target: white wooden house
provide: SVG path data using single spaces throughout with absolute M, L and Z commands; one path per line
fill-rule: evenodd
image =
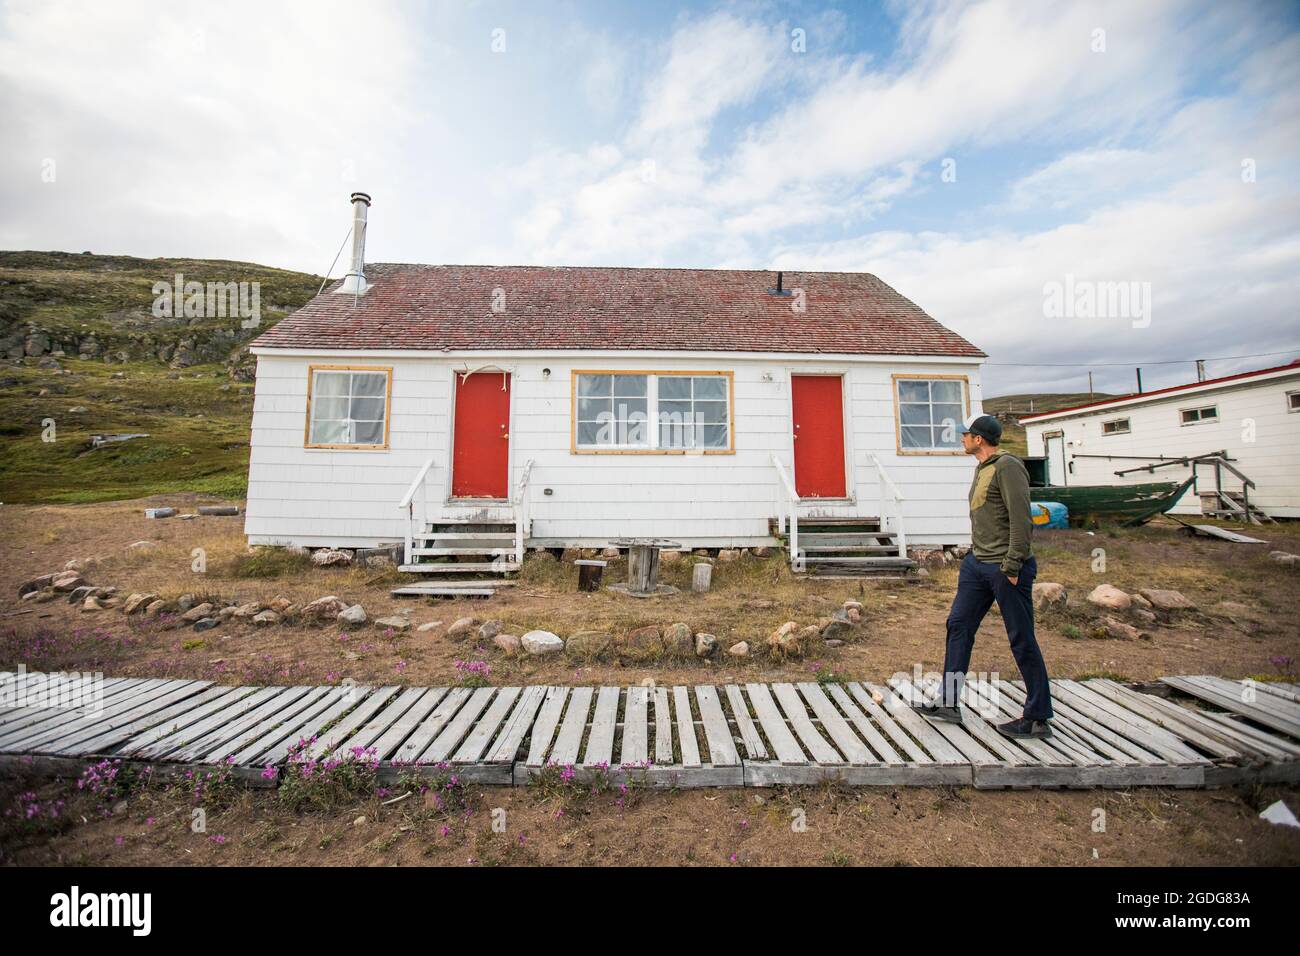
M 356 547 L 403 543 L 412 570 L 438 570 L 424 559 L 479 559 L 456 570 L 511 570 L 529 547 L 598 547 L 624 537 L 666 538 L 692 549 L 791 544 L 793 561 L 814 565 L 845 553 L 865 566 L 905 562 L 906 546 L 969 543 L 967 492 L 973 463 L 962 455 L 955 425 L 980 409 L 980 351 L 872 275 L 717 270 L 364 264 L 363 241 L 356 241 L 348 276 L 254 341 L 258 361 L 246 522 L 250 544 Z M 357 196 L 356 205 L 361 240 L 369 197 Z
M 1272 517 L 1300 517 L 1300 362 L 1090 403 L 1082 406 L 1020 418 L 1025 427 L 1029 454 L 1047 456 L 1049 485 L 1118 485 L 1157 481 L 1185 481 L 1195 465 L 1181 460 L 1226 453 L 1225 468 L 1198 467 L 1196 486 L 1186 491 L 1171 511 L 1178 513 L 1223 512 L 1245 494 L 1250 504 Z

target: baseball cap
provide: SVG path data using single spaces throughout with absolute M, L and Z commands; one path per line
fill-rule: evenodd
M 959 433 L 963 434 L 967 433 L 981 437 L 995 444 L 999 442 L 1002 434 L 1002 428 L 996 417 L 989 415 L 981 415 L 968 418 Z

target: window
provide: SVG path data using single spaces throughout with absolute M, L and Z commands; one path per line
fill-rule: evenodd
M 965 378 L 895 378 L 900 452 L 956 451 L 961 449 L 960 430 L 966 413 Z
M 388 411 L 391 375 L 391 368 L 312 366 L 309 371 L 307 447 L 374 449 L 388 448 Z
M 1185 425 L 1218 420 L 1217 406 L 1212 405 L 1196 408 L 1181 410 L 1181 423 Z
M 574 372 L 574 452 L 725 453 L 733 452 L 731 418 L 731 373 L 611 371 Z
M 1287 408 L 1289 412 L 1300 412 L 1300 391 L 1288 392 L 1286 396 L 1287 404 Z
M 1103 435 L 1120 434 L 1126 434 L 1130 432 L 1130 418 L 1121 418 L 1108 421 L 1103 421 L 1101 424 Z

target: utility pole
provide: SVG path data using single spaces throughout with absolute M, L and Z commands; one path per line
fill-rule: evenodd
M 1136 370 L 1137 394 L 1142 394 L 1142 383 L 1141 370 L 1139 366 Z
M 1205 381 L 1205 360 L 1196 360 L 1197 374 L 1197 381 L 1201 382 Z
M 1093 380 L 1093 374 L 1091 370 L 1088 372 L 1089 390 L 1089 394 L 1090 398 L 1094 395 Z

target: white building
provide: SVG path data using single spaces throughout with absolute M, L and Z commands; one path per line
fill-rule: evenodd
M 1173 464 L 1150 471 L 1132 469 L 1172 460 L 1225 452 L 1233 468 L 1255 483 L 1248 491 L 1249 503 L 1273 517 L 1300 517 L 1300 367 L 1297 363 L 1101 401 L 1023 418 L 1029 454 L 1047 456 L 1050 485 L 1113 485 L 1186 480 L 1191 474 L 1191 465 Z M 1208 508 L 1216 489 L 1214 468 L 1198 466 L 1196 487 L 1188 490 L 1172 510 L 1176 513 L 1201 513 L 1203 494 Z M 1225 468 L 1219 470 L 1223 491 L 1234 495 L 1242 492 L 1242 480 Z
M 979 372 L 984 354 L 869 274 L 660 269 L 365 265 L 356 246 L 353 266 L 345 282 L 317 297 L 253 343 L 258 362 L 245 533 L 253 544 L 360 547 L 405 542 L 408 565 L 422 558 L 492 557 L 494 570 L 514 568 L 526 547 L 603 546 L 625 536 L 667 538 L 688 548 L 774 545 L 795 519 L 808 529 L 792 557 L 815 561 L 835 544 L 856 543 L 858 560 L 870 565 L 910 544 L 968 544 L 967 492 L 973 463 L 961 454 L 957 423 L 981 407 Z M 367 200 L 357 198 L 363 226 Z

